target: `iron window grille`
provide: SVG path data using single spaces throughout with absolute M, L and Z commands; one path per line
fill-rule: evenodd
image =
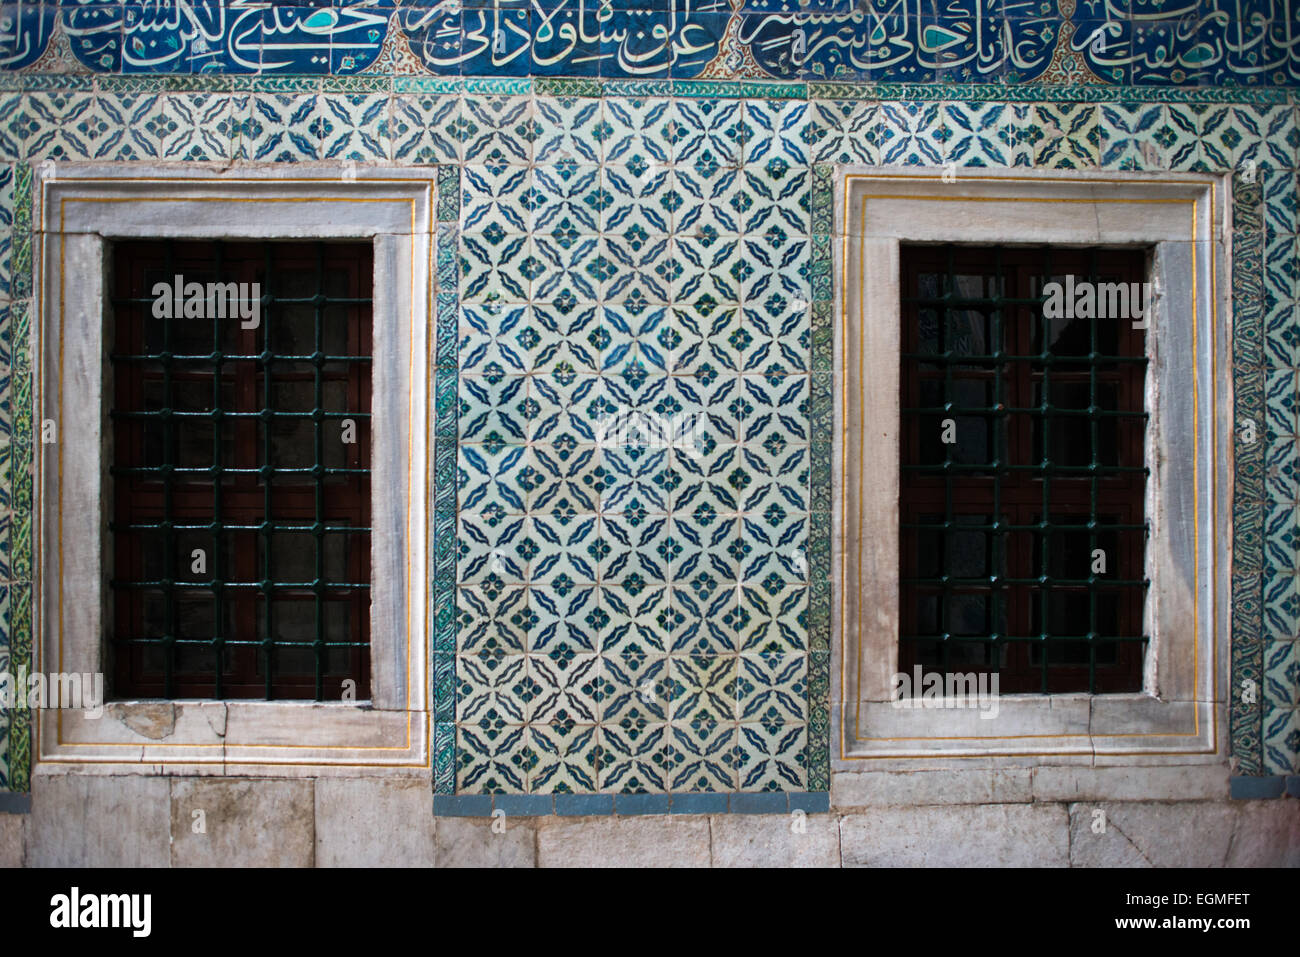
M 1140 692 L 1148 637 L 1143 628 L 1146 542 L 1144 437 L 1145 335 L 1129 318 L 1047 318 L 1043 305 L 1048 282 L 1141 283 L 1147 274 L 1144 249 L 925 246 L 902 246 L 902 284 L 900 665 L 903 671 L 998 673 L 1001 693 Z
M 357 698 L 368 698 L 370 658 L 370 439 L 373 250 L 365 243 L 121 242 L 112 249 L 110 343 L 112 386 L 111 654 L 115 696 L 337 700 L 351 679 Z M 153 289 L 179 277 L 186 283 L 259 284 L 258 323 L 218 315 L 217 303 L 208 300 L 203 318 L 155 318 Z

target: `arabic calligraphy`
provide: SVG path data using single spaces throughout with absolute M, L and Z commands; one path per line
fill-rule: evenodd
M 331 5 L 287 5 L 259 0 L 149 0 L 141 3 L 62 2 L 63 27 L 77 60 L 96 71 L 118 73 L 280 73 L 351 74 L 367 67 L 380 53 L 395 0 L 337 0 Z
M 1066 18 L 1055 0 L 744 0 L 733 7 L 731 0 L 134 0 L 17 0 L 0 6 L 0 69 L 22 69 L 39 61 L 58 28 L 76 59 L 96 73 L 179 73 L 352 74 L 375 64 L 392 30 L 427 71 L 437 75 L 692 78 L 718 57 L 729 28 L 759 67 L 773 78 L 896 81 L 1015 82 L 1039 78 L 1063 50 L 1102 81 L 1125 84 L 1300 85 L 1300 0 L 1076 0 Z
M 613 0 L 498 0 L 485 8 L 462 8 L 459 0 L 445 0 L 432 8 L 403 8 L 400 24 L 413 49 L 430 71 L 439 74 L 508 75 L 556 75 L 660 78 L 696 76 L 716 54 L 732 8 L 725 0 L 677 0 L 643 5 L 649 9 L 616 9 Z
M 780 78 L 983 82 L 1008 79 L 1033 79 L 1047 67 L 1054 52 L 1061 21 L 1054 4 L 1047 5 L 1052 14 L 1042 14 L 1044 4 L 1026 0 L 948 0 L 937 15 L 935 6 L 919 0 L 868 0 L 852 12 L 827 15 L 747 15 L 741 27 L 741 37 L 763 69 Z
M 1195 0 L 1177 0 L 1159 3 L 1160 10 L 1139 16 L 1126 16 L 1116 0 L 1094 0 L 1083 3 L 1074 18 L 1077 27 L 1070 44 L 1099 76 L 1116 82 L 1143 83 L 1229 83 L 1289 86 L 1300 82 L 1300 0 L 1274 0 L 1270 3 L 1230 0 L 1218 0 L 1211 5 Z
M 33 63 L 44 53 L 58 11 L 36 0 L 21 0 L 0 8 L 0 68 L 13 70 L 20 69 Z

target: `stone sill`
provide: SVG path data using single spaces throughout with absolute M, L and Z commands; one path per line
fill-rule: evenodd
M 433 810 L 434 817 L 491 817 L 497 810 L 509 816 L 591 816 L 674 814 L 787 814 L 797 810 L 812 814 L 830 812 L 830 792 L 760 792 L 753 793 L 601 794 L 512 795 L 508 794 L 434 795 Z

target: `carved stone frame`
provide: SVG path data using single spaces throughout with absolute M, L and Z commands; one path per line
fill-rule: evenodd
M 45 671 L 103 672 L 106 583 L 110 371 L 106 359 L 103 302 L 107 243 L 117 238 L 240 239 L 347 238 L 374 242 L 374 336 L 372 517 L 372 688 L 358 690 L 359 702 L 117 701 L 97 720 L 73 710 L 44 710 L 37 719 L 37 772 L 81 770 L 200 773 L 316 774 L 333 769 L 356 774 L 358 768 L 429 774 L 428 551 L 431 434 L 428 413 L 436 169 L 357 169 L 344 176 L 338 167 L 246 167 L 224 170 L 197 165 L 45 164 L 33 185 L 38 256 L 33 350 L 39 416 L 56 422 L 58 442 L 38 448 L 36 481 L 38 518 L 36 668 Z
M 1221 178 L 1201 175 L 963 171 L 956 181 L 944 182 L 940 171 L 842 168 L 837 199 L 837 274 L 841 284 L 837 339 L 835 505 L 839 531 L 834 552 L 832 723 L 840 737 L 834 769 L 852 771 L 1034 763 L 1149 764 L 1226 762 L 1226 710 L 1231 546 L 1232 408 L 1228 250 L 1229 194 Z M 1150 357 L 1146 459 L 1151 468 L 1146 510 L 1151 527 L 1146 560 L 1151 585 L 1144 615 L 1152 640 L 1142 693 L 1093 696 L 1077 694 L 1001 696 L 999 717 L 985 721 L 976 709 L 899 709 L 890 705 L 890 679 L 898 668 L 899 245 L 903 242 L 1102 244 L 1147 246 L 1158 299 L 1146 342 Z

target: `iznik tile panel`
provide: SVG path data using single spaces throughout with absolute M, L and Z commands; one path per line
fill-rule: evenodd
M 472 793 L 808 791 L 829 787 L 823 713 L 810 741 L 810 704 L 826 710 L 826 649 L 813 653 L 809 640 L 812 419 L 812 168 L 800 136 L 808 105 L 717 100 L 499 98 L 467 98 L 462 111 L 480 145 L 462 169 L 460 200 L 458 441 L 454 674 L 438 690 L 454 700 L 454 759 L 440 761 L 439 790 Z
M 1233 276 L 1234 420 L 1255 423 L 1252 442 L 1238 432 L 1234 497 L 1232 688 L 1255 687 L 1230 701 L 1232 758 L 1240 774 L 1300 772 L 1300 480 L 1297 149 L 1300 7 L 1295 0 L 1109 3 L 1068 0 L 954 0 L 941 8 L 874 0 L 645 2 L 350 0 L 305 4 L 6 3 L 0 18 L 0 257 L 0 671 L 30 664 L 32 627 L 31 168 L 47 160 L 403 163 L 439 166 L 434 550 L 434 784 L 441 794 L 795 793 L 829 788 L 830 507 L 833 188 L 836 164 L 1003 167 L 1024 169 L 1234 171 Z M 31 773 L 29 720 L 0 712 L 0 788 L 27 790 Z

